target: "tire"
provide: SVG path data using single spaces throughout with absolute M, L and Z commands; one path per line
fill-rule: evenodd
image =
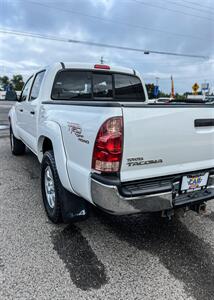
M 10 125 L 10 140 L 11 150 L 12 154 L 17 156 L 25 154 L 26 148 L 25 144 L 22 141 L 18 139 L 14 136 L 13 131 Z
M 44 206 L 48 217 L 52 222 L 57 224 L 62 223 L 66 223 L 77 222 L 85 220 L 89 217 L 90 211 L 90 207 L 87 201 L 80 197 L 68 191 L 63 187 L 59 178 L 56 166 L 53 150 L 49 150 L 44 154 L 41 166 L 41 187 Z
M 58 224 L 62 222 L 61 201 L 60 197 L 61 197 L 63 192 L 63 188 L 59 178 L 57 170 L 53 151 L 51 150 L 46 152 L 45 153 L 42 160 L 41 169 L 41 187 L 44 206 L 48 217 L 53 223 Z M 48 189 L 48 183 L 49 185 L 49 192 Z M 52 201 L 51 199 L 52 196 Z

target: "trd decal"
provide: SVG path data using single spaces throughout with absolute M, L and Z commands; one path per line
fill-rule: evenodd
M 75 135 L 78 139 L 79 141 L 84 143 L 89 144 L 89 140 L 84 139 L 84 135 L 82 133 L 82 129 L 80 125 L 81 124 L 68 122 L 67 125 L 68 123 L 68 129 L 70 133 Z
M 80 125 L 81 124 L 68 122 L 68 128 L 70 132 L 70 133 L 74 133 L 78 138 L 79 134 L 80 136 L 82 132 L 82 129 Z

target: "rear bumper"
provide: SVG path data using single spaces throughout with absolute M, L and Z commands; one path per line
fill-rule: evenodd
M 214 199 L 214 174 L 209 178 L 209 183 L 206 189 L 195 192 L 179 195 L 177 192 L 179 185 L 178 181 L 165 180 L 165 184 L 160 181 L 154 182 L 153 180 L 153 188 L 147 184 L 146 188 L 142 189 L 142 183 L 140 186 L 140 190 L 135 183 L 135 189 L 132 187 L 132 192 L 125 187 L 121 187 L 119 182 L 114 183 L 110 181 L 106 183 L 99 179 L 99 176 L 91 176 L 91 193 L 94 204 L 100 208 L 111 214 L 120 215 L 133 214 L 145 212 L 155 212 L 168 210 L 179 207 L 186 206 Z

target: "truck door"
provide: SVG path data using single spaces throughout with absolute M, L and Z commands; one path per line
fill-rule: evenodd
M 19 100 L 16 105 L 15 107 L 16 109 L 17 125 L 18 133 L 19 131 L 19 135 L 24 141 L 24 132 L 25 128 L 24 127 L 25 119 L 26 115 L 25 106 L 29 93 L 33 78 L 33 76 L 31 76 L 26 82 L 22 90 Z
M 39 95 L 41 86 L 45 72 L 45 70 L 38 72 L 35 76 L 33 80 L 32 86 L 30 90 L 29 96 L 27 100 L 24 105 L 25 113 L 24 123 L 24 127 L 26 132 L 26 142 L 31 149 L 35 152 L 36 152 L 37 148 L 37 124 L 39 109 Z

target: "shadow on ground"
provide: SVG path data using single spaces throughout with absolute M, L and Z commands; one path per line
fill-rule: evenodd
M 184 283 L 186 288 L 186 291 L 198 300 L 209 300 L 214 299 L 214 260 L 212 251 L 209 245 L 188 230 L 184 224 L 176 217 L 169 222 L 155 215 L 151 215 L 134 217 L 115 217 L 109 216 L 103 213 L 97 213 L 98 220 L 107 227 L 108 231 L 115 235 L 119 239 L 126 242 L 140 250 L 145 250 L 158 257 L 160 261 L 169 271 L 173 276 Z
M 79 288 L 83 290 L 98 289 L 108 281 L 104 265 L 98 259 L 96 255 L 90 246 L 85 238 L 81 233 L 80 229 L 73 225 L 69 225 L 61 231 L 52 233 L 52 240 L 55 250 L 64 263 L 70 275 L 71 279 L 75 285 Z

